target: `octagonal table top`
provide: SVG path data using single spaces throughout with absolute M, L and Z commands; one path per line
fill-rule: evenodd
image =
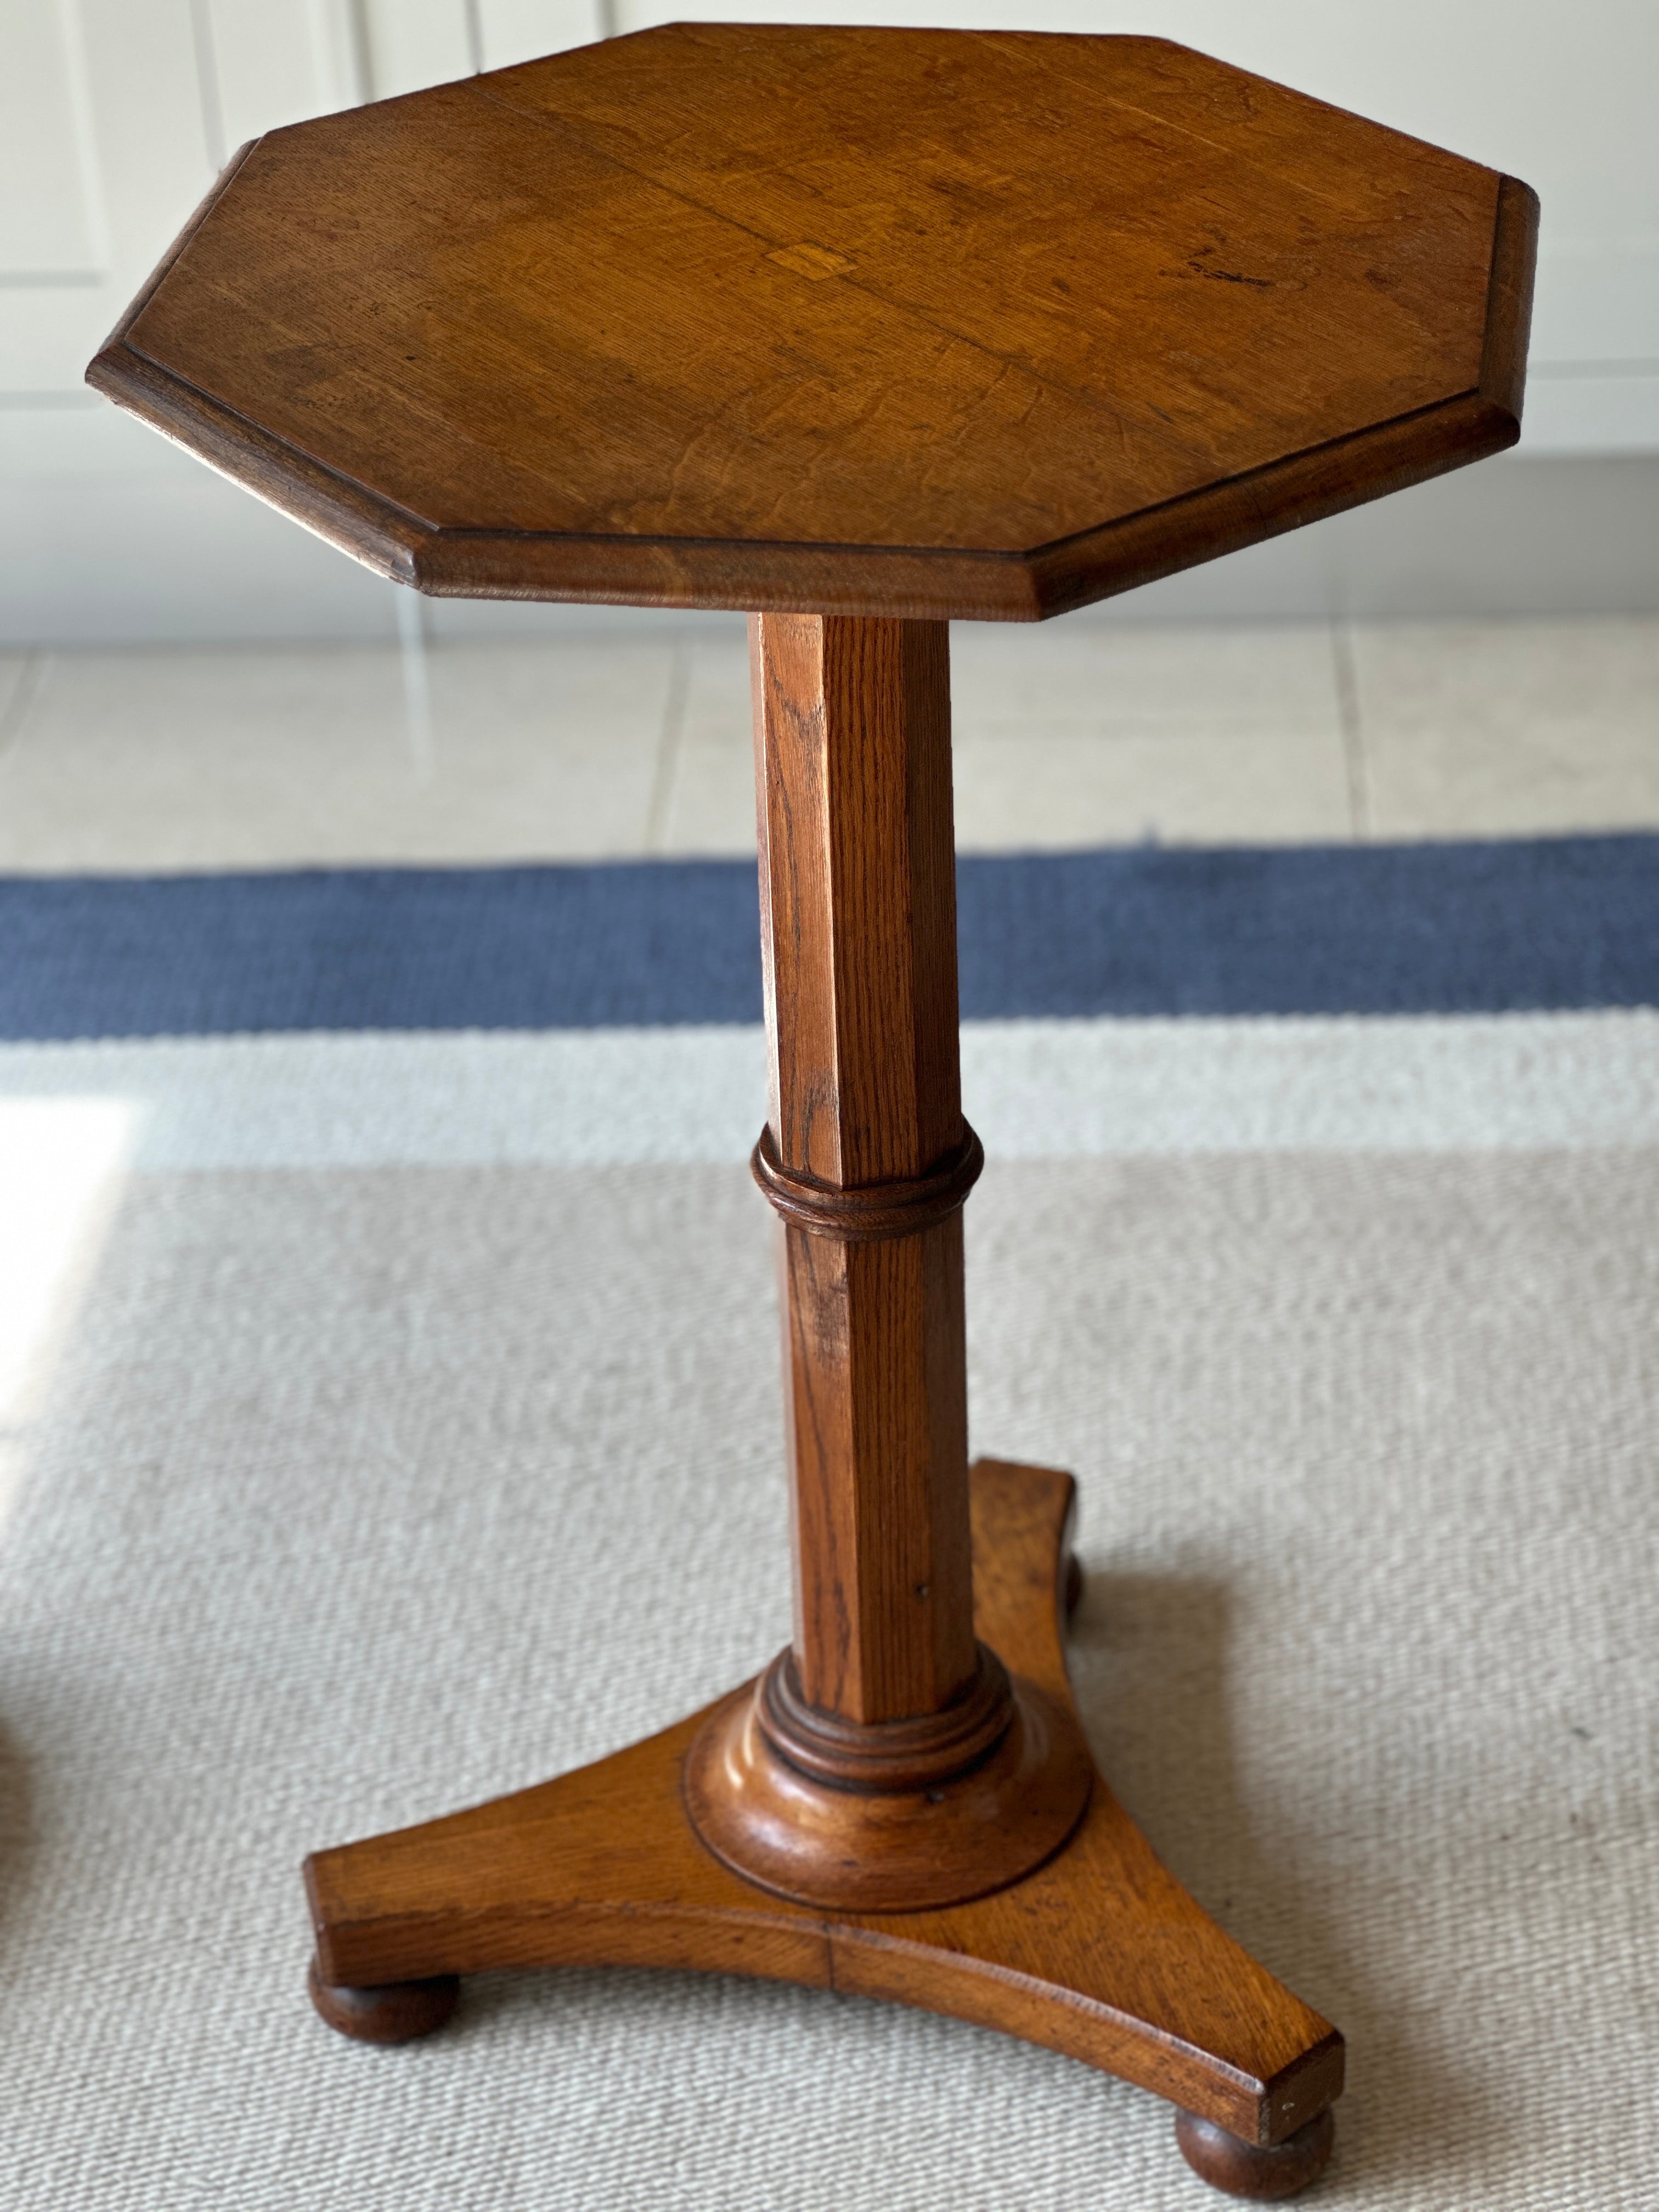
M 275 131 L 241 150 L 88 374 L 98 388 L 374 568 L 437 594 L 1031 619 L 1107 595 L 1501 449 L 1517 437 L 1537 203 L 1516 181 L 1169 42 L 1140 37 L 677 25 Z

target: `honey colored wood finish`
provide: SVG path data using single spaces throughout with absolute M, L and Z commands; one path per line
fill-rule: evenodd
M 961 1113 L 947 629 L 939 623 L 764 615 L 750 622 L 763 985 L 769 1046 L 769 1121 L 757 1171 L 780 1212 L 785 1329 L 786 1421 L 795 1522 L 794 1663 L 806 1704 L 855 1723 L 888 1722 L 937 1711 L 965 1692 L 975 1671 L 969 1535 L 965 1345 L 959 1207 L 981 1158 Z
M 449 1975 L 374 1986 L 335 1986 L 323 1981 L 314 1956 L 308 1973 L 308 1990 L 314 2008 L 327 2024 L 354 2040 L 391 2046 L 434 2033 L 452 2018 L 459 1997 L 459 1978 Z
M 958 1097 L 946 625 L 952 617 L 1037 618 L 1131 586 L 1499 450 L 1518 436 L 1538 209 L 1525 185 L 1162 40 L 681 24 L 272 133 L 240 153 L 88 374 L 96 386 L 373 567 L 431 592 L 754 609 L 762 904 L 773 1096 L 754 1170 L 779 1218 L 795 1567 L 794 1639 L 759 1679 L 648 1742 L 538 1790 L 311 1861 L 319 2008 L 343 2033 L 390 2041 L 437 2025 L 459 1975 L 490 1966 L 608 1961 L 726 1969 L 884 1996 L 1006 2029 L 1140 2083 L 1182 2106 L 1182 2153 L 1216 2186 L 1269 2197 L 1304 2185 L 1328 2156 L 1342 2041 L 1209 1922 L 1161 1867 L 1091 1767 L 1066 1683 L 1056 1620 L 1075 1589 L 1066 1476 L 968 1461 L 960 1209 L 981 1163 Z
M 317 1855 L 307 1865 L 320 1980 L 325 1988 L 421 1981 L 507 1966 L 615 1964 L 726 1971 L 885 1997 L 1003 2030 L 1141 2085 L 1252 2147 L 1284 2143 L 1326 2109 L 1342 2085 L 1342 2039 L 1211 1922 L 1159 1862 L 1098 1777 L 1084 1819 L 1062 1851 L 1017 1885 L 972 1903 L 918 1913 L 828 1914 L 767 1896 L 703 1849 L 685 1813 L 680 1783 L 687 1752 L 707 1717 L 700 1713 L 597 1765 L 450 1818 Z M 981 1461 L 973 1471 L 973 1557 L 978 1637 L 1048 1698 L 1071 1710 L 1060 1628 L 1074 1486 L 1063 1473 Z
M 1499 450 L 1517 437 L 1537 212 L 1524 185 L 1156 38 L 678 24 L 270 133 L 245 149 L 88 374 L 96 386 L 380 571 L 431 592 L 930 617 L 1035 618 L 1122 590 Z
M 1301 2192 L 1326 2169 L 1334 2145 L 1334 2118 L 1328 2108 L 1285 2140 L 1268 2148 L 1248 2143 L 1212 2123 L 1185 2111 L 1176 2114 L 1176 2141 L 1188 2165 L 1206 2183 L 1228 2195 L 1252 2202 L 1283 2201 Z
M 750 618 L 769 1114 L 754 1164 L 779 1215 L 796 1603 L 793 1646 L 709 1718 L 687 1756 L 685 1802 L 702 1841 L 738 1872 L 799 1903 L 886 1911 L 951 1905 L 1003 1887 L 1050 1856 L 1079 1822 L 1089 1796 L 1092 1763 L 1073 1717 L 975 1638 L 970 1555 L 961 1206 L 981 1161 L 960 1108 L 947 628 L 939 623 L 768 614 Z

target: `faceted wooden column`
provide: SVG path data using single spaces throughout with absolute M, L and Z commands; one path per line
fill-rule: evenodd
M 935 1713 L 961 1695 L 974 1673 L 960 1201 L 981 1162 L 960 1111 L 947 626 L 943 623 L 758 616 L 751 622 L 763 962 L 769 1059 L 769 1118 L 757 1164 L 781 1214 L 787 1443 L 795 1522 L 794 1658 L 805 1700 L 859 1723 Z M 833 1201 L 854 1194 L 896 1216 L 943 1168 L 940 1218 L 905 1235 L 850 1235 Z
M 757 1177 L 780 1214 L 787 1422 L 793 1506 L 795 1636 L 746 1704 L 709 1726 L 688 1765 L 687 1802 L 703 1838 L 737 1869 L 790 1897 L 882 1910 L 955 1901 L 1012 1881 L 1062 1841 L 1087 1802 L 1091 1767 L 1073 1719 L 975 1642 L 969 1527 L 961 1206 L 983 1161 L 960 1109 L 947 625 L 894 619 L 757 615 L 751 624 L 763 937 L 770 1071 L 769 1118 L 753 1158 Z

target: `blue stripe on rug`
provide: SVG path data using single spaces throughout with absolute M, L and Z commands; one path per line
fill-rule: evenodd
M 678 860 L 483 869 L 379 868 L 155 878 L 0 878 L 0 1038 L 20 1040 L 307 1030 L 579 1028 L 757 1021 L 761 1012 L 753 863 Z M 967 856 L 958 864 L 962 1006 L 964 1018 L 1469 1012 L 1659 1004 L 1659 836 L 1636 835 L 1492 842 L 1249 849 L 1128 848 L 1066 854 Z

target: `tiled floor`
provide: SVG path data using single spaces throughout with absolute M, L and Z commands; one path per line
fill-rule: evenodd
M 220 649 L 0 655 L 0 871 L 152 870 L 385 861 L 457 862 L 752 850 L 746 648 L 741 623 L 713 618 L 690 629 L 665 617 L 630 631 L 550 640 L 448 642 L 410 664 L 393 647 Z M 1243 842 L 1499 835 L 1659 825 L 1659 623 L 1649 620 L 1198 628 L 1107 626 L 1081 618 L 1039 628 L 958 625 L 952 636 L 958 840 L 964 848 L 1054 848 L 1119 842 Z

